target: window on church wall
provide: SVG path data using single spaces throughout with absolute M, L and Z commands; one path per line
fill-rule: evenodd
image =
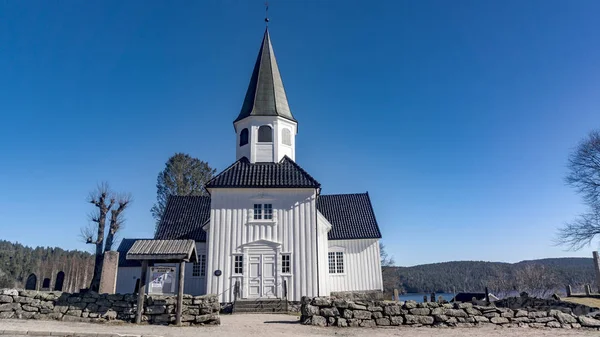
M 289 129 L 285 128 L 282 131 L 282 143 L 285 145 L 287 145 L 291 146 L 292 145 L 291 138 L 291 133 Z
M 198 262 L 193 263 L 192 272 L 192 276 L 195 277 L 205 277 L 206 275 L 206 255 L 200 255 L 198 256 L 199 260 Z
M 258 132 L 258 142 L 272 142 L 273 140 L 273 134 L 272 129 L 269 125 L 264 125 L 259 127 Z
M 254 204 L 254 218 L 255 220 L 262 219 L 262 204 Z
M 273 219 L 273 211 L 272 204 L 264 204 L 264 219 L 269 219 L 267 220 Z
M 254 204 L 253 215 L 253 219 L 256 220 L 272 220 L 273 218 L 273 209 L 272 204 Z
M 234 258 L 234 269 L 233 273 L 236 274 L 243 274 L 243 255 L 235 255 Z
M 249 138 L 249 132 L 247 128 L 244 128 L 240 133 L 240 139 L 239 146 L 243 146 L 247 144 L 248 144 Z
M 291 273 L 291 258 L 290 254 L 282 254 L 282 267 L 281 271 L 283 274 L 290 273 Z
M 329 273 L 332 274 L 343 274 L 344 272 L 344 253 L 342 252 L 329 252 L 328 255 L 329 269 Z

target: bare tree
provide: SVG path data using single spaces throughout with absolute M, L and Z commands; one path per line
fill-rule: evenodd
M 557 244 L 564 245 L 573 250 L 578 250 L 590 244 L 594 238 L 600 235 L 600 131 L 593 131 L 579 144 L 577 148 L 570 156 L 568 165 L 569 173 L 566 178 L 566 183 L 575 188 L 578 193 L 583 197 L 584 202 L 588 207 L 588 211 L 573 221 L 564 225 L 559 231 L 556 240 Z
M 130 194 L 121 194 L 116 197 L 118 208 L 111 210 L 111 215 L 109 227 L 109 232 L 107 236 L 105 245 L 104 250 L 105 252 L 111 250 L 114 242 L 116 233 L 123 227 L 124 219 L 122 214 L 131 202 L 132 198 Z
M 545 297 L 550 293 L 554 292 L 559 285 L 555 274 L 547 267 L 543 265 L 533 264 L 526 264 L 515 271 L 516 288 L 520 291 L 525 291 L 535 296 Z
M 97 292 L 99 288 L 104 256 L 104 252 L 111 250 L 114 240 L 115 235 L 122 226 L 124 220 L 123 213 L 127 207 L 131 202 L 131 196 L 127 194 L 117 195 L 112 191 L 107 183 L 103 181 L 88 197 L 88 202 L 94 205 L 95 209 L 90 215 L 90 219 L 92 224 L 82 229 L 81 233 L 87 243 L 95 245 L 95 258 L 94 269 L 90 289 Z M 110 213 L 110 222 L 107 236 L 105 233 L 107 218 Z M 116 203 L 118 208 L 113 209 Z
M 380 241 L 379 246 L 380 250 L 381 266 L 384 267 L 388 267 L 393 266 L 395 265 L 395 261 L 392 255 L 390 257 L 385 249 L 385 245 Z

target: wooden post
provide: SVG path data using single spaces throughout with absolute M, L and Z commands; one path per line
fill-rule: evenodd
M 430 296 L 430 302 L 436 302 L 435 293 L 436 292 L 432 292 Z
M 485 300 L 487 305 L 491 304 L 490 303 L 489 294 L 488 287 L 485 287 Z
M 423 303 L 427 303 L 428 301 L 428 297 L 429 296 L 425 295 L 423 297 Z
M 137 310 L 136 317 L 136 324 L 140 324 L 142 320 L 143 309 L 144 305 L 144 299 L 146 290 L 147 276 L 148 261 L 143 259 L 142 263 L 141 272 L 140 284 L 138 292 Z
M 594 267 L 596 275 L 596 288 L 600 294 L 600 257 L 598 253 L 598 251 L 594 251 L 593 254 L 594 263 Z
M 591 286 L 588 284 L 585 285 L 585 290 L 586 296 L 590 296 L 591 292 Z
M 182 314 L 183 296 L 184 284 L 184 280 L 185 262 L 181 260 L 179 267 L 179 279 L 178 288 L 177 303 L 176 320 L 176 324 L 177 326 L 181 326 Z
M 567 285 L 566 288 L 566 293 L 567 297 L 571 297 L 572 293 L 572 290 L 571 285 Z
M 398 289 L 394 289 L 393 296 L 393 300 L 398 301 L 399 301 L 399 293 Z

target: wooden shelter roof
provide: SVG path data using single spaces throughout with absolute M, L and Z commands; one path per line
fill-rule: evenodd
M 195 241 L 193 240 L 137 240 L 128 251 L 126 257 L 127 260 L 142 260 L 165 261 L 173 261 L 198 262 Z

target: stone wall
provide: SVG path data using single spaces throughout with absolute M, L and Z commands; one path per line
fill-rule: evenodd
M 310 298 L 305 296 L 302 300 L 301 319 L 303 324 L 323 326 L 355 327 L 394 326 L 405 325 L 416 326 L 455 327 L 462 327 L 482 325 L 499 325 L 507 327 L 521 326 L 557 328 L 581 328 L 600 329 L 600 312 L 578 316 L 558 310 L 514 309 L 491 306 L 479 306 L 468 303 L 448 303 L 440 304 L 433 302 L 426 303 L 385 301 L 354 301 L 325 297 Z
M 6 289 L 0 289 L 0 318 L 39 319 L 84 322 L 104 322 L 111 321 L 134 322 L 137 308 L 137 294 L 98 294 L 94 292 L 78 293 L 48 292 L 28 290 Z M 220 306 L 215 295 L 198 296 L 184 295 L 182 313 L 182 325 L 189 325 L 220 324 L 219 310 Z M 174 324 L 176 317 L 176 296 L 145 296 L 144 310 L 142 320 L 150 324 Z

